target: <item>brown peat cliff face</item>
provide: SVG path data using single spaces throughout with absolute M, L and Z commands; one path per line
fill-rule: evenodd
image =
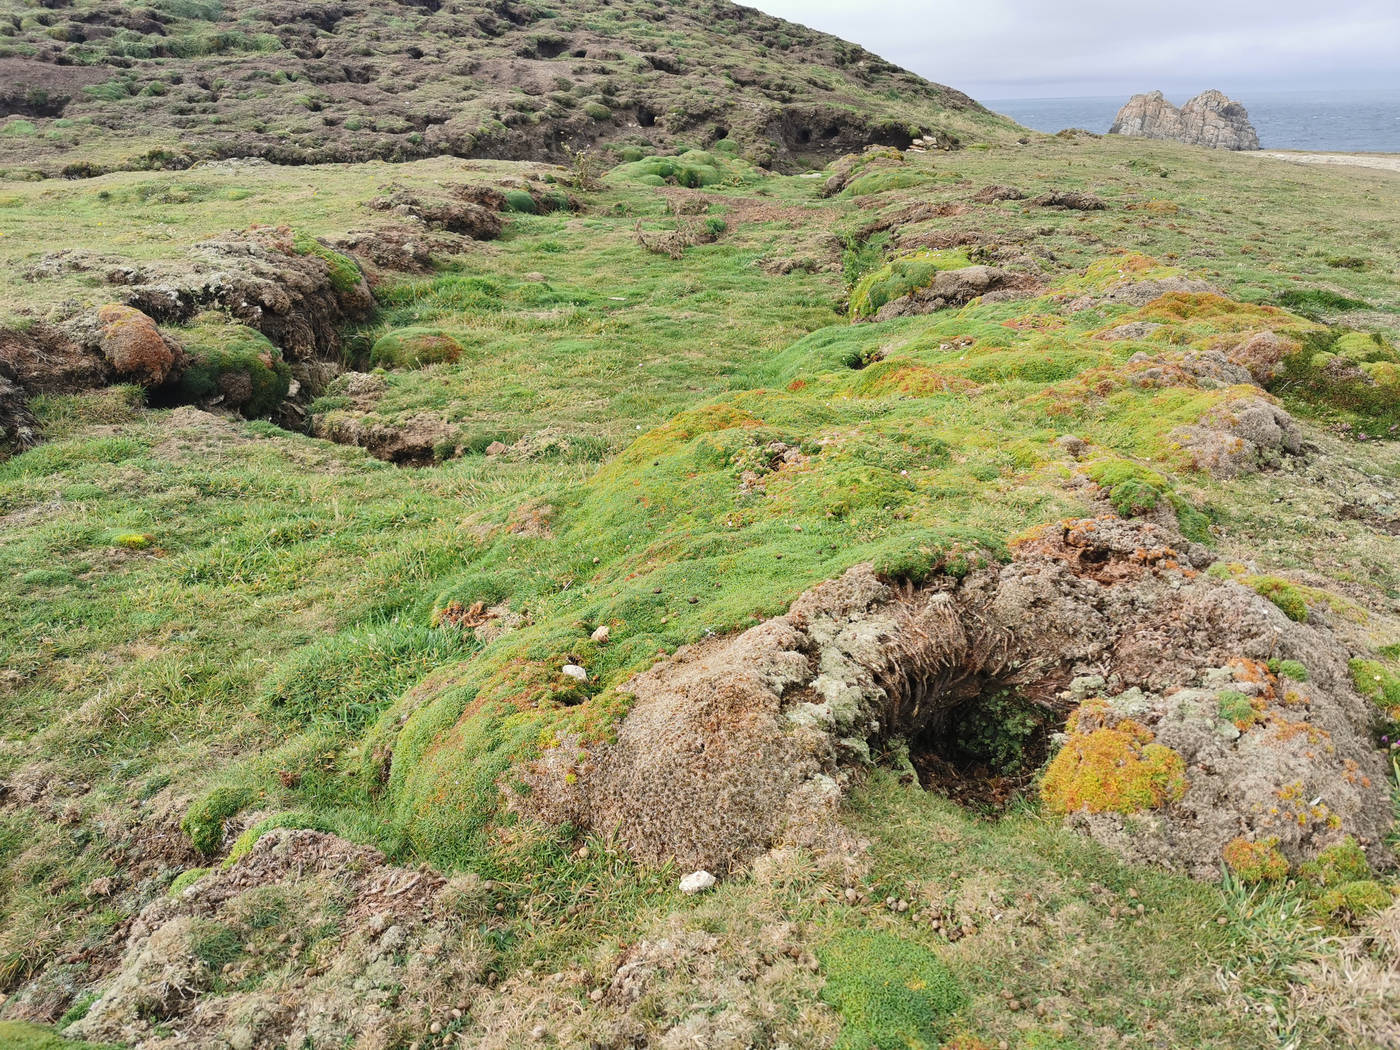
M 1193 98 L 1179 109 L 1166 99 L 1160 91 L 1136 95 L 1121 108 L 1109 134 L 1170 140 L 1204 147 L 1239 151 L 1260 149 L 1259 141 L 1244 105 L 1215 90 L 1209 90 Z

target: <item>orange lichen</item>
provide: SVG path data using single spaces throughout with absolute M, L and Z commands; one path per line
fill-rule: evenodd
M 1185 762 L 1175 750 L 1153 742 L 1153 733 L 1141 724 L 1127 718 L 1116 725 L 1073 735 L 1051 762 L 1041 786 L 1042 797 L 1053 812 L 1064 814 L 1080 811 L 1129 813 L 1160 807 L 1181 798 L 1186 789 Z
M 1273 837 L 1255 842 L 1242 837 L 1237 837 L 1226 844 L 1222 852 L 1223 859 L 1232 872 L 1245 884 L 1278 881 L 1287 876 L 1290 864 L 1278 848 L 1279 838 Z

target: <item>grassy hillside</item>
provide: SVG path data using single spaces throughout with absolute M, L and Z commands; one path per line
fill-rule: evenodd
M 113 168 L 179 168 L 203 158 L 257 156 L 289 164 L 454 156 L 559 159 L 567 149 L 599 144 L 646 147 L 733 141 L 752 161 L 789 168 L 876 142 L 903 146 L 923 133 L 966 142 L 1011 136 L 1017 129 L 960 93 L 905 72 L 854 45 L 722 0 L 691 4 L 625 0 L 550 4 L 531 1 L 301 3 L 294 0 L 161 0 L 145 5 L 79 0 L 40 4 L 6 0 L 0 6 L 0 118 L 0 171 L 86 174 Z
M 1397 390 L 1400 244 L 1396 176 L 1083 136 L 926 154 L 875 151 L 819 171 L 770 174 L 731 124 L 738 146 L 676 156 L 649 149 L 592 182 L 562 167 L 449 158 L 307 167 L 236 165 L 0 185 L 0 316 L 8 333 L 82 323 L 101 306 L 186 265 L 196 242 L 256 224 L 340 245 L 441 237 L 420 219 L 365 207 L 390 192 L 414 196 L 417 217 L 462 186 L 568 191 L 556 211 L 508 200 L 499 240 L 443 239 L 431 265 L 406 273 L 364 259 L 377 305 L 339 331 L 338 375 L 307 404 L 306 434 L 128 385 L 29 396 L 44 442 L 0 464 L 0 711 L 1 1036 L 31 1046 L 55 1028 L 95 1043 L 334 1040 L 362 1046 L 1225 1047 L 1388 1045 L 1396 1036 L 1393 838 L 1315 860 L 1206 856 L 1218 881 L 1127 862 L 1065 821 L 1040 786 L 1063 716 L 990 692 L 937 750 L 877 733 L 840 806 L 841 843 L 781 842 L 705 896 L 681 895 L 675 866 L 638 863 L 607 829 L 534 822 L 506 805 L 526 766 L 564 740 L 602 748 L 631 709 L 633 677 L 678 651 L 779 615 L 802 591 L 863 562 L 910 589 L 1005 564 L 1038 525 L 1107 514 L 1153 523 L 1214 556 L 1213 578 L 1237 581 L 1346 648 L 1381 751 L 1400 717 Z M 1244 397 L 1287 410 L 1305 438 L 1299 449 L 1264 451 L 1227 477 L 1180 433 L 1216 425 Z M 870 321 L 975 264 L 1003 272 L 1006 290 Z M 1264 331 L 1285 347 L 1266 379 L 1224 358 Z M 232 319 L 207 313 L 160 326 L 191 353 Z M 318 854 L 286 828 L 329 833 L 383 852 Z M 619 5 L 560 9 L 580 40 Z M 466 5 L 394 9 L 400 21 L 466 16 Z M 371 456 L 409 438 L 419 451 L 405 467 Z M 198 5 L 169 6 L 169 26 L 188 27 Z M 1306 667 L 1269 670 L 1281 696 Z M 11 39 L 37 40 L 37 8 Z M 110 60 L 116 34 L 82 44 Z M 1142 302 L 1120 292 L 1166 282 Z M 159 55 L 131 67 L 156 77 Z

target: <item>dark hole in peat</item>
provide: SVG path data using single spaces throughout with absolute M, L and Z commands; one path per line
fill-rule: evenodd
M 909 739 L 910 758 L 921 785 L 971 809 L 999 812 L 1031 789 L 1036 773 L 1046 761 L 1051 735 L 1063 727 L 1063 714 L 1026 699 L 1007 689 L 990 689 L 948 710 Z

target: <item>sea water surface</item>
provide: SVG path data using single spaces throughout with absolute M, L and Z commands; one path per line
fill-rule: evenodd
M 1263 149 L 1319 151 L 1400 153 L 1400 88 L 1374 91 L 1346 90 L 1230 93 L 1247 108 Z M 1080 128 L 1106 134 L 1126 96 L 1100 97 L 985 100 L 982 104 L 1034 130 L 1051 133 L 1067 128 Z M 1188 97 L 1167 95 L 1176 106 L 1186 103 Z

